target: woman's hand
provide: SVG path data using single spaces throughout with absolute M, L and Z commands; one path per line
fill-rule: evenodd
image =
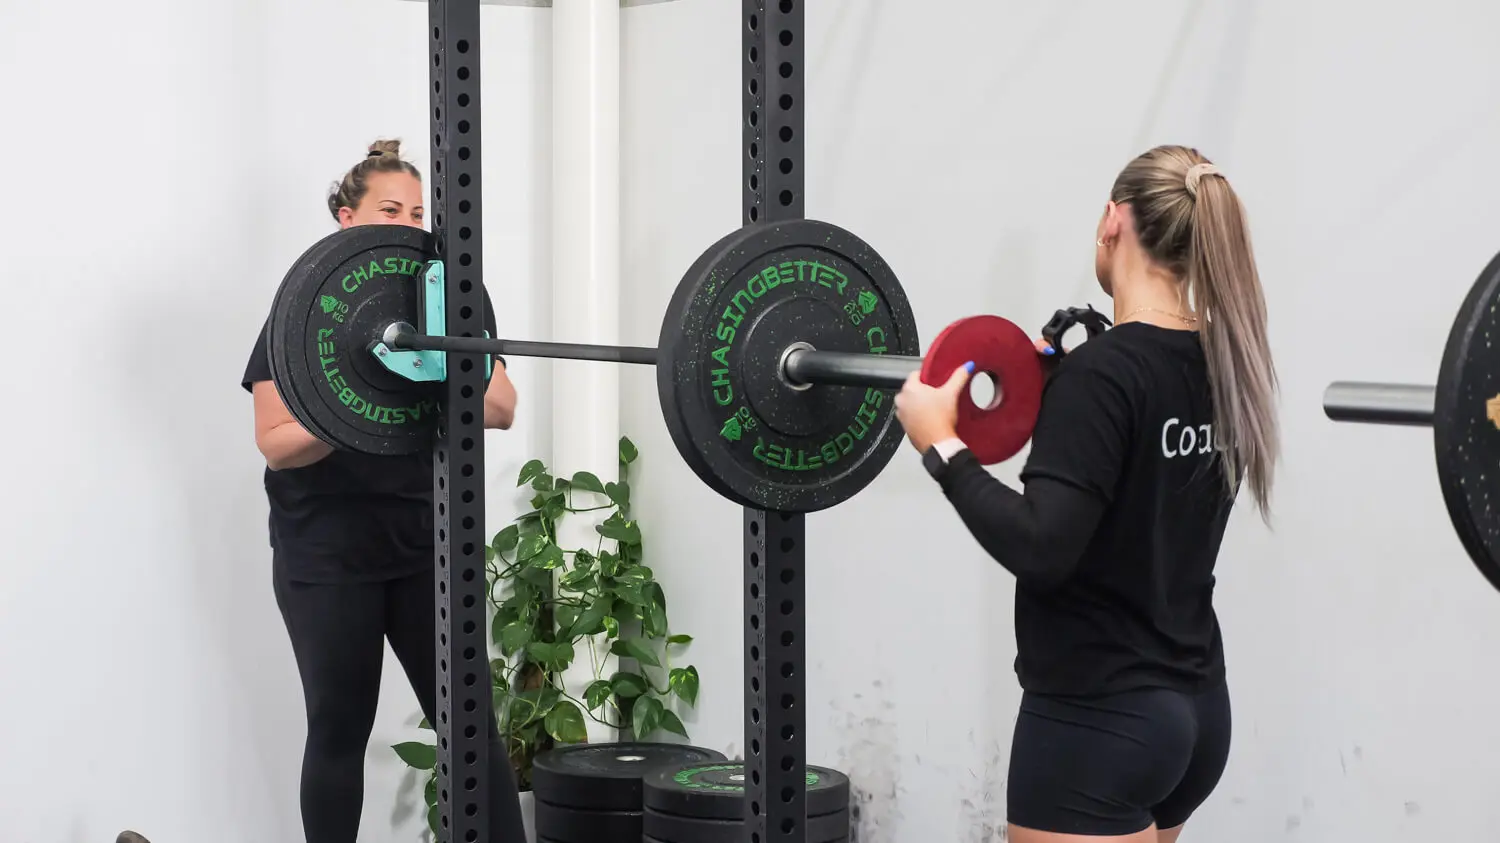
M 914 448 L 921 453 L 933 444 L 956 436 L 956 429 L 958 401 L 968 383 L 975 364 L 971 362 L 956 370 L 946 383 L 939 387 L 932 387 L 922 382 L 917 371 L 910 375 L 895 399 L 896 414 Z

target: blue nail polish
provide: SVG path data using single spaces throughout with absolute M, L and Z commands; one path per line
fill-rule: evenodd
M 972 374 L 974 372 L 976 364 L 972 361 L 966 363 L 964 368 L 967 372 Z

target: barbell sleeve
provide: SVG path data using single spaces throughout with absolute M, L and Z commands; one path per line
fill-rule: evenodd
M 824 351 L 793 346 L 785 354 L 782 364 L 786 379 L 796 385 L 828 385 L 861 386 L 891 389 L 900 389 L 911 373 L 920 369 L 923 360 L 917 357 Z
M 1435 403 L 1435 388 L 1431 386 L 1402 384 L 1363 382 L 1335 382 L 1326 387 L 1323 403 L 1325 413 L 1332 421 L 1409 426 L 1432 426 Z

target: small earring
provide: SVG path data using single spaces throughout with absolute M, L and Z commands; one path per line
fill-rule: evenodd
M 1101 239 L 1096 239 L 1096 245 L 1100 247 L 1104 247 L 1106 245 L 1104 241 L 1100 238 Z

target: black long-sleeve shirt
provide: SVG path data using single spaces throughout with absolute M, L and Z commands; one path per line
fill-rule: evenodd
M 1015 616 L 1018 653 L 1016 668 L 1023 688 L 1038 693 L 1092 695 L 1148 685 L 1195 692 L 1223 679 L 1221 631 L 1212 604 L 1215 562 L 1232 503 L 1213 441 L 1212 408 L 1206 363 L 1197 333 L 1127 322 L 1086 343 L 1067 355 L 1047 384 L 1019 492 L 991 476 L 966 450 L 953 458 L 937 480 L 979 545 L 1017 577 Z

